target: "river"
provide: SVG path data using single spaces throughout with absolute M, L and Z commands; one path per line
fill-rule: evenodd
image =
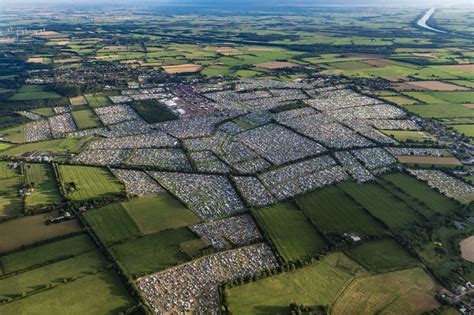
M 446 33 L 445 31 L 433 28 L 428 25 L 427 24 L 428 21 L 434 13 L 435 12 L 435 8 L 432 8 L 426 12 L 422 18 L 421 18 L 417 21 L 417 25 L 424 28 L 435 32 L 442 33 Z

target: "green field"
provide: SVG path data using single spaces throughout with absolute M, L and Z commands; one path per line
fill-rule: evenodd
M 150 195 L 138 198 L 135 198 L 123 203 L 122 204 L 132 218 L 143 234 L 150 234 L 170 229 L 196 224 L 200 222 L 199 218 L 194 215 L 191 211 L 186 208 L 177 200 L 169 194 L 165 192 L 155 195 Z
M 39 151 L 43 152 L 62 153 L 78 153 L 80 150 L 91 138 L 88 137 L 84 138 L 68 138 L 51 140 L 32 143 L 18 145 L 16 146 L 0 152 L 0 156 L 20 156 L 24 154 Z
M 383 240 L 372 241 L 362 244 L 347 251 L 348 255 L 368 270 L 376 272 L 384 272 L 412 267 L 416 265 L 417 261 L 412 257 L 401 247 L 394 241 L 390 239 L 381 239 Z
M 23 180 L 21 176 L 18 176 L 0 180 L 0 218 L 14 216 L 22 213 L 24 206 L 23 201 L 21 197 L 18 192 L 22 185 Z
M 467 137 L 474 137 L 474 125 L 453 125 L 452 128 L 457 131 L 457 132 L 466 136 Z
M 15 95 L 14 95 L 8 100 L 17 101 L 26 101 L 35 100 L 56 99 L 62 97 L 54 92 L 48 91 L 45 86 L 37 85 L 24 85 L 17 91 Z
M 415 100 L 406 96 L 383 96 L 382 99 L 383 99 L 396 104 L 399 105 L 412 105 L 417 103 L 417 100 Z
M 7 141 L 14 143 L 24 143 L 25 141 L 25 137 L 24 132 L 25 126 L 23 124 L 12 127 L 0 130 L 0 137 L 4 138 Z M 4 149 L 3 147 L 2 150 Z
M 59 165 L 58 167 L 60 180 L 67 193 L 67 197 L 72 200 L 87 200 L 87 199 L 103 197 L 112 194 L 118 194 L 123 192 L 124 188 L 122 184 L 114 177 L 110 171 L 105 168 L 84 166 Z
M 391 137 L 400 142 L 423 142 L 426 140 L 431 140 L 435 139 L 427 132 L 423 131 L 419 131 L 397 130 L 379 130 L 383 133 Z
M 325 246 L 325 241 L 310 222 L 303 212 L 298 210 L 292 202 L 286 202 L 255 210 L 253 212 L 259 224 L 270 238 L 280 254 L 285 261 L 295 261 L 299 259 L 308 259 L 315 256 L 322 251 Z
M 414 268 L 365 277 L 361 277 L 354 279 L 337 300 L 332 309 L 332 314 L 398 314 L 413 315 L 422 314 L 438 307 L 439 303 L 435 300 L 434 296 L 436 292 L 436 284 L 422 268 Z
M 169 268 L 185 262 L 190 259 L 180 248 L 180 244 L 197 238 L 188 228 L 179 228 L 177 229 L 169 230 L 135 239 L 112 247 L 112 251 L 116 259 L 124 266 L 128 273 L 135 277 L 155 272 Z
M 131 106 L 143 119 L 149 123 L 156 123 L 164 121 L 177 119 L 179 116 L 170 109 L 166 105 L 159 102 L 155 100 L 145 100 L 147 101 L 134 102 Z
M 384 228 L 373 218 L 358 204 L 345 194 L 342 190 L 335 186 L 329 186 L 320 190 L 297 197 L 296 201 L 312 221 L 317 226 L 319 230 L 325 233 L 335 233 L 339 234 L 352 233 L 362 236 L 370 236 L 379 235 L 384 232 Z
M 44 108 L 40 108 L 32 109 L 31 112 L 36 113 L 43 116 L 48 117 L 54 116 L 55 114 L 55 113 L 52 107 L 46 107 Z
M 3 269 L 4 274 L 10 273 L 35 266 L 45 264 L 50 262 L 64 259 L 84 253 L 95 249 L 94 245 L 88 236 L 84 234 L 79 235 L 49 243 L 18 252 L 11 253 L 0 258 L 1 265 Z
M 111 101 L 109 100 L 107 96 L 94 94 L 86 94 L 85 97 L 90 106 L 94 108 L 99 107 L 105 106 L 112 105 Z
M 123 206 L 119 203 L 114 203 L 101 208 L 88 211 L 83 214 L 84 219 L 85 219 L 97 235 L 102 241 L 109 244 L 139 236 L 141 233 L 138 227 Z
M 78 129 L 85 129 L 94 128 L 102 126 L 102 125 L 99 119 L 92 110 L 88 109 L 83 109 L 85 110 L 74 111 L 71 113 L 74 120 Z
M 444 104 L 438 104 L 416 105 L 408 105 L 403 107 L 408 111 L 425 118 L 432 118 L 436 119 L 441 118 L 467 117 L 473 117 L 474 115 L 473 109 L 466 108 L 463 104 L 454 104 L 446 103 Z
M 92 315 L 115 314 L 119 312 L 123 312 L 135 303 L 121 282 L 116 274 L 111 271 L 107 270 L 92 275 L 88 275 L 73 281 L 53 287 L 54 288 L 5 304 L 0 304 L 0 313 L 7 314 L 64 314 L 79 315 L 88 314 Z
M 446 92 L 436 91 L 432 91 L 428 93 L 436 98 L 438 98 L 448 102 L 455 103 L 473 103 L 474 99 L 474 91 L 460 91 Z
M 351 265 L 357 265 L 342 254 L 334 253 L 322 260 L 303 268 L 299 269 L 228 289 L 225 291 L 229 309 L 232 314 L 289 314 L 289 304 L 296 303 L 299 305 L 332 305 L 337 298 L 353 278 L 344 265 L 332 263 L 333 257 L 339 262 Z
M 414 223 L 421 221 L 421 217 L 404 203 L 395 197 L 387 191 L 378 185 L 373 183 L 359 184 L 352 182 L 346 182 L 339 185 L 343 190 L 353 198 L 373 215 L 382 221 L 391 229 L 395 231 L 405 228 Z
M 26 183 L 27 183 L 34 187 L 34 191 L 30 195 L 25 198 L 25 205 L 27 208 L 32 207 L 51 204 L 59 202 L 63 199 L 60 194 L 52 167 L 48 164 L 26 164 L 24 170 L 25 168 Z
M 383 176 L 383 179 L 391 183 L 408 195 L 420 201 L 425 206 L 437 213 L 446 214 L 453 213 L 458 206 L 454 201 L 435 191 L 424 183 L 409 175 L 401 173 L 394 173 Z
M 12 146 L 11 145 L 11 144 L 4 142 L 0 142 L 0 151 L 4 150 Z
M 14 169 L 6 168 L 12 163 L 8 162 L 1 162 L 0 160 L 0 180 L 6 179 L 19 176 L 20 174 L 20 168 L 18 167 Z

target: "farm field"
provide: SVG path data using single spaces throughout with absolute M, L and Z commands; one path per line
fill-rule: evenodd
M 56 99 L 62 97 L 55 92 L 47 91 L 44 86 L 38 85 L 24 85 L 17 91 L 15 95 L 10 98 L 10 100 L 15 101 L 26 101 L 35 100 Z
M 62 198 L 58 188 L 53 169 L 50 164 L 26 164 L 24 168 L 25 170 L 25 178 L 27 183 L 34 187 L 34 191 L 30 195 L 25 198 L 25 204 L 27 208 L 44 205 L 48 205 L 60 202 Z
M 14 168 L 8 168 L 8 167 L 10 164 L 10 162 L 0 162 L 0 180 L 6 179 L 19 176 L 20 175 L 20 169 L 19 167 L 12 169 Z
M 453 125 L 452 128 L 457 131 L 457 132 L 466 136 L 466 137 L 470 137 L 473 138 L 474 136 L 474 125 Z
M 67 193 L 67 197 L 73 200 L 84 200 L 103 197 L 112 194 L 117 194 L 122 193 L 124 188 L 122 184 L 114 177 L 110 171 L 105 168 L 84 166 L 80 166 L 58 165 L 59 175 L 61 183 Z M 94 181 L 89 180 L 93 177 Z
M 25 143 L 24 126 L 23 124 L 17 126 L 4 129 L 0 131 L 0 135 L 3 139 L 12 143 Z
M 400 142 L 423 142 L 426 140 L 434 140 L 433 136 L 426 132 L 422 131 L 412 131 L 390 130 L 380 130 L 380 131 L 389 136 Z
M 55 261 L 61 260 L 87 252 L 95 250 L 95 247 L 88 235 L 84 234 L 79 235 L 30 248 L 25 250 L 5 255 L 0 258 L 1 265 L 3 269 L 3 274 L 7 274 L 35 266 Z
M 334 253 L 320 261 L 306 267 L 235 287 L 226 289 L 225 292 L 229 310 L 234 314 L 267 314 L 270 312 L 273 314 L 288 314 L 290 303 L 296 303 L 299 305 L 332 305 L 339 295 L 354 277 L 344 266 L 334 265 L 331 261 L 334 255 L 337 261 L 342 261 L 351 267 L 356 264 L 342 254 Z
M 105 106 L 112 105 L 111 101 L 109 100 L 107 96 L 99 94 L 85 94 L 84 96 L 86 99 L 89 105 L 94 108 L 99 107 Z
M 130 216 L 135 222 L 138 227 L 143 234 L 150 234 L 170 229 L 197 224 L 201 221 L 197 216 L 185 207 L 176 199 L 168 193 L 164 192 L 156 195 L 150 195 L 132 199 L 122 204 Z
M 461 161 L 454 157 L 441 157 L 419 156 L 397 156 L 397 158 L 401 163 L 408 164 L 430 165 L 443 166 L 458 166 L 462 165 Z
M 45 222 L 50 216 L 58 215 L 55 213 L 45 213 L 36 215 L 23 217 L 7 221 L 1 224 L 0 233 L 0 253 L 15 249 L 38 242 L 69 234 L 76 233 L 82 231 L 76 220 L 65 221 L 63 222 L 51 225 L 46 225 Z M 18 233 L 18 231 L 23 231 L 22 233 Z
M 412 257 L 399 245 L 394 241 L 390 239 L 380 239 L 382 240 L 370 241 L 362 244 L 348 250 L 347 253 L 351 258 L 367 269 L 374 272 L 382 272 L 408 268 L 413 267 L 417 264 L 417 261 Z
M 379 235 L 384 232 L 384 228 L 373 218 L 358 204 L 345 194 L 342 190 L 335 186 L 329 186 L 320 190 L 297 197 L 296 201 L 312 221 L 317 226 L 319 230 L 325 233 L 338 233 L 336 234 L 352 233 L 364 236 L 370 236 Z
M 455 209 L 459 207 L 457 203 L 432 189 L 424 183 L 409 175 L 401 173 L 394 173 L 382 176 L 384 180 L 389 182 L 401 190 L 406 194 L 418 200 L 437 213 L 446 214 L 453 213 Z
M 114 203 L 98 209 L 90 210 L 82 214 L 85 219 L 97 235 L 102 241 L 108 244 L 132 238 L 141 235 L 141 233 L 138 227 L 123 206 L 119 203 Z
M 332 314 L 348 314 L 352 313 L 363 314 L 375 314 L 381 312 L 389 314 L 418 314 L 438 308 L 439 304 L 434 298 L 434 294 L 436 289 L 436 284 L 422 268 L 414 268 L 404 270 L 357 278 L 349 285 L 333 306 Z
M 0 179 L 0 217 L 10 217 L 18 215 L 22 213 L 24 208 L 23 201 L 18 191 L 22 186 L 23 179 L 19 174 L 18 176 Z M 4 175 L 8 175 L 5 172 Z
M 72 112 L 72 116 L 75 122 L 77 127 L 80 129 L 87 129 L 92 128 L 99 127 L 102 125 L 99 119 L 92 110 L 88 109 L 83 109 L 85 110 L 74 111 Z
M 372 183 L 368 183 L 360 185 L 354 182 L 347 182 L 337 185 L 353 198 L 373 215 L 382 221 L 391 229 L 395 232 L 412 224 L 421 221 L 421 217 L 404 203 L 376 184 Z
M 31 112 L 36 113 L 42 116 L 46 117 L 50 117 L 55 115 L 54 110 L 50 107 L 45 107 L 43 108 L 36 108 L 31 110 Z
M 117 261 L 121 263 L 130 275 L 136 278 L 143 275 L 148 274 L 169 268 L 185 262 L 190 259 L 180 248 L 180 244 L 196 239 L 196 237 L 188 228 L 180 228 L 169 230 L 154 234 L 149 235 L 135 239 L 129 241 L 112 247 L 112 251 Z
M 290 202 L 285 202 L 276 204 L 276 205 L 258 209 L 253 211 L 258 223 L 268 235 L 278 250 L 279 253 L 285 261 L 295 261 L 299 259 L 308 259 L 315 256 L 323 250 L 325 242 L 321 235 L 317 232 L 303 212 L 299 210 Z
M 91 138 L 87 137 L 85 138 L 68 138 L 51 140 L 25 144 L 18 145 L 10 148 L 6 150 L 0 152 L 0 156 L 20 156 L 24 154 L 39 151 L 45 152 L 60 153 L 78 153 L 80 150 Z
M 418 101 L 414 99 L 410 98 L 406 96 L 384 96 L 380 98 L 393 103 L 394 103 L 398 105 L 412 105 L 417 103 Z
M 455 104 L 445 103 L 443 104 L 437 104 L 415 105 L 410 105 L 404 106 L 405 110 L 411 112 L 424 118 L 433 118 L 435 119 L 442 118 L 471 117 L 474 116 L 473 110 L 465 107 L 463 104 Z
M 135 303 L 126 290 L 116 274 L 108 270 L 85 276 L 73 281 L 53 287 L 54 288 L 5 304 L 0 304 L 0 312 L 5 314 L 20 313 L 26 314 L 30 313 L 41 313 L 54 314 L 63 313 L 80 315 L 85 313 L 93 315 L 112 314 L 120 311 L 124 311 Z

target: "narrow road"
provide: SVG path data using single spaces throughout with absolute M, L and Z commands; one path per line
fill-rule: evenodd
M 427 23 L 434 13 L 435 12 L 435 8 L 432 8 L 426 12 L 423 17 L 422 17 L 417 21 L 417 25 L 428 30 L 440 33 L 446 33 L 446 32 L 442 30 L 436 29 L 427 25 Z

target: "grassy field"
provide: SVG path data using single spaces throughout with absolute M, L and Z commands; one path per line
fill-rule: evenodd
M 474 125 L 455 125 L 451 127 L 457 131 L 457 132 L 466 136 L 466 137 L 470 137 L 473 138 L 474 136 Z
M 11 144 L 4 142 L 0 142 L 0 151 L 5 150 L 12 146 Z
M 354 182 L 346 182 L 339 185 L 340 187 L 373 215 L 382 221 L 391 229 L 395 231 L 408 226 L 416 222 L 421 221 L 421 217 L 404 203 L 395 197 L 387 191 L 378 185 L 373 183 L 369 183 L 361 185 Z
M 54 261 L 64 259 L 96 249 L 88 235 L 84 234 L 79 235 L 49 243 L 35 247 L 22 251 L 12 253 L 0 258 L 1 265 L 3 269 L 3 273 L 5 274 L 13 272 Z
M 147 101 L 134 102 L 131 106 L 143 119 L 149 123 L 156 123 L 164 121 L 177 119 L 178 115 L 171 110 L 165 105 L 155 100 L 145 100 Z
M 21 197 L 18 192 L 22 185 L 23 180 L 21 176 L 12 177 L 0 180 L 0 217 L 11 217 L 22 213 L 24 206 L 23 201 Z
M 421 314 L 436 308 L 440 305 L 434 298 L 436 287 L 435 282 L 420 268 L 409 269 L 354 279 L 344 292 L 337 300 L 332 309 L 332 314 L 414 314 Z
M 74 111 L 71 113 L 74 120 L 79 130 L 80 129 L 86 129 L 98 127 L 102 126 L 102 125 L 99 119 L 92 110 L 88 109 L 83 109 L 85 110 Z
M 437 98 L 453 103 L 472 103 L 474 99 L 474 91 L 457 91 L 451 92 L 433 91 L 428 93 L 435 98 Z
M 396 104 L 399 105 L 412 105 L 417 103 L 417 100 L 415 100 L 406 96 L 384 96 L 383 99 Z
M 56 99 L 62 97 L 54 92 L 48 91 L 45 86 L 37 85 L 24 85 L 8 100 L 17 101 L 41 100 L 48 99 Z
M 333 253 L 323 259 L 309 266 L 289 272 L 228 289 L 225 291 L 230 312 L 234 314 L 289 314 L 289 304 L 296 303 L 299 305 L 332 305 L 337 298 L 354 277 L 343 266 L 333 265 L 332 260 L 333 256 L 339 261 L 343 261 L 347 264 L 356 265 L 341 253 Z
M 117 194 L 123 192 L 124 188 L 122 184 L 114 177 L 110 171 L 105 168 L 84 166 L 58 165 L 60 180 L 67 191 L 67 197 L 73 200 L 84 200 L 101 197 L 111 194 Z
M 91 138 L 87 137 L 85 138 L 72 138 L 58 139 L 38 142 L 18 145 L 16 146 L 0 152 L 0 156 L 20 156 L 27 153 L 37 151 L 57 153 L 78 153 L 80 150 Z
M 102 241 L 110 244 L 115 242 L 124 240 L 141 235 L 140 230 L 128 213 L 120 203 L 114 203 L 99 209 L 90 210 L 84 213 L 83 216 L 97 235 Z
M 416 105 L 411 105 L 403 106 L 406 110 L 420 116 L 424 118 L 435 118 L 433 119 L 442 118 L 465 117 L 471 117 L 474 115 L 472 109 L 467 108 L 462 104 L 453 104 L 446 103 L 442 104 L 438 104 Z
M 128 273 L 135 277 L 159 271 L 188 261 L 190 258 L 180 250 L 180 244 L 197 238 L 188 228 L 179 228 L 177 229 L 169 230 L 135 239 L 122 244 L 117 245 L 112 248 L 115 258 L 124 266 Z
M 25 200 L 25 204 L 27 208 L 42 205 L 46 205 L 58 202 L 62 200 L 52 167 L 48 164 L 25 164 L 25 176 L 26 182 L 33 186 L 34 190 Z
M 31 112 L 36 113 L 45 117 L 50 117 L 55 115 L 55 113 L 52 107 L 43 107 L 45 108 L 40 108 L 32 109 Z
M 383 176 L 383 179 L 391 183 L 400 189 L 406 194 L 418 200 L 435 212 L 443 214 L 452 213 L 458 206 L 454 201 L 435 191 L 424 183 L 409 175 L 401 173 L 394 173 Z
M 10 220 L 1 224 L 0 233 L 0 252 L 6 252 L 23 246 L 50 239 L 60 236 L 75 233 L 82 230 L 76 220 L 65 221 L 57 224 L 47 225 L 44 223 L 49 217 L 56 216 L 57 212 L 52 213 L 47 213 L 23 217 L 16 219 Z M 20 234 L 19 231 L 23 231 Z
M 325 245 L 325 241 L 313 226 L 303 212 L 298 210 L 290 201 L 272 206 L 254 210 L 254 214 L 259 224 L 271 239 L 282 257 L 286 261 L 295 261 L 298 259 L 308 259 L 315 256 L 322 251 Z
M 189 210 L 173 197 L 167 193 L 161 193 L 156 195 L 150 195 L 138 198 L 135 198 L 123 203 L 122 204 L 132 218 L 136 223 L 142 233 L 147 234 L 155 233 L 164 230 L 196 224 L 200 222 L 199 218 L 197 217 Z
M 24 293 L 29 293 L 39 289 L 46 285 L 60 283 L 63 279 L 80 277 L 85 274 L 95 272 L 107 266 L 107 261 L 95 251 L 89 253 L 85 253 L 69 259 L 64 260 L 22 273 L 5 278 L 0 281 L 0 299 L 13 298 Z
M 422 142 L 426 140 L 434 138 L 430 135 L 430 134 L 424 131 L 418 131 L 396 130 L 379 130 L 382 132 L 398 141 L 403 142 Z
M 94 108 L 99 107 L 105 106 L 112 105 L 111 101 L 109 100 L 107 96 L 102 95 L 98 94 L 86 94 L 85 97 L 90 106 Z
M 18 167 L 14 169 L 6 168 L 12 163 L 8 162 L 0 162 L 0 180 L 6 179 L 19 176 L 20 174 L 20 168 Z
M 25 138 L 24 131 L 25 127 L 22 123 L 21 125 L 0 130 L 0 137 L 1 137 L 10 142 L 15 143 L 23 143 L 25 142 Z
M 394 241 L 390 239 L 381 239 L 383 240 L 370 241 L 362 244 L 347 251 L 348 255 L 360 264 L 370 271 L 379 272 L 395 270 L 413 267 L 417 264 L 417 261 L 412 257 L 401 247 Z
M 0 304 L 0 312 L 4 314 L 67 314 L 76 315 L 88 314 L 92 315 L 115 314 L 125 310 L 134 304 L 132 297 L 128 293 L 116 274 L 111 271 L 106 270 L 92 275 L 85 276 L 74 281 L 59 285 L 51 289 L 6 304 Z
M 358 204 L 345 194 L 342 190 L 335 186 L 329 186 L 320 190 L 297 197 L 296 201 L 304 210 L 304 211 L 320 231 L 327 233 L 336 233 L 340 234 L 349 233 L 353 233 L 363 236 L 381 235 L 385 229 L 374 219 Z

